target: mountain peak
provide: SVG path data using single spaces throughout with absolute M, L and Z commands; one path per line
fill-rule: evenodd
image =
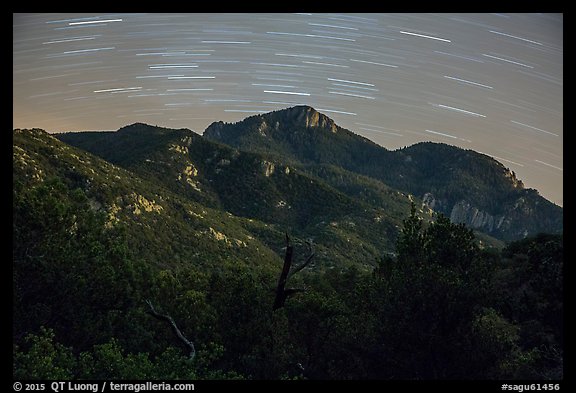
M 206 128 L 203 135 L 209 139 L 229 143 L 250 135 L 258 135 L 262 137 L 285 135 L 298 129 L 317 130 L 336 134 L 341 128 L 335 124 L 333 120 L 309 106 L 304 105 L 300 105 L 263 114 L 251 116 L 239 122 L 231 124 L 220 121 L 213 123 Z
M 138 122 L 124 126 L 119 129 L 118 128 L 118 132 L 128 132 L 132 131 L 136 129 L 142 130 L 143 129 L 148 129 L 153 128 L 153 126 L 145 123 L 139 122 Z
M 265 116 L 274 118 L 275 117 L 279 117 L 281 121 L 285 121 L 310 128 L 314 128 L 319 127 L 328 129 L 332 132 L 336 133 L 338 128 L 332 119 L 318 112 L 312 107 L 304 105 L 300 105 L 269 113 Z

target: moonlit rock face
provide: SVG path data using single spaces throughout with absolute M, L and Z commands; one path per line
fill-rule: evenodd
M 312 128 L 316 127 L 325 128 L 329 128 L 333 132 L 337 132 L 337 127 L 333 120 L 322 114 L 318 112 L 313 108 L 305 106 L 296 106 L 298 107 L 289 108 L 285 113 L 288 118 L 294 123 L 299 125 L 303 125 L 307 128 Z
M 316 109 L 298 113 L 305 128 L 324 127 L 336 132 L 340 130 L 321 115 L 332 118 L 338 126 L 355 132 L 391 150 L 426 141 L 441 142 L 487 154 L 507 166 L 527 188 L 536 188 L 544 197 L 562 206 L 563 200 L 563 14 L 389 14 L 284 13 L 146 14 L 28 14 L 13 14 L 13 128 L 41 128 L 51 132 L 90 130 L 113 130 L 138 122 L 176 129 L 187 128 L 200 134 L 213 122 L 234 123 L 246 118 L 300 105 Z M 275 122 L 266 128 L 275 131 Z

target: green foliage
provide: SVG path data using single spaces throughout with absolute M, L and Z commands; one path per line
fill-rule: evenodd
M 407 218 L 398 242 L 398 255 L 396 259 L 390 258 L 383 260 L 377 272 L 377 310 L 381 319 L 380 356 L 386 359 L 384 376 L 388 378 L 431 379 L 504 378 L 527 377 L 526 370 L 533 366 L 534 352 L 522 348 L 520 341 L 521 328 L 505 319 L 498 311 L 490 306 L 490 278 L 498 268 L 497 262 L 492 255 L 480 252 L 475 242 L 472 232 L 463 226 L 451 223 L 445 217 L 439 216 L 436 221 L 424 229 L 413 208 L 411 216 Z
M 17 346 L 15 347 L 14 356 L 13 374 L 15 379 L 23 379 L 64 380 L 73 378 L 73 369 L 75 366 L 75 359 L 70 349 L 55 341 L 55 336 L 53 330 L 41 327 L 38 335 L 32 334 L 27 335 L 22 346 L 28 348 L 24 352 Z
M 192 362 L 173 347 L 168 347 L 164 352 L 154 359 L 144 352 L 136 353 L 126 353 L 117 340 L 113 338 L 105 344 L 96 345 L 89 351 L 83 352 L 75 356 L 71 350 L 56 342 L 53 331 L 49 329 L 41 328 L 39 335 L 30 334 L 26 337 L 25 344 L 27 351 L 16 348 L 14 356 L 14 378 L 21 379 L 61 380 L 78 379 L 101 380 L 121 379 L 140 380 L 172 380 L 183 379 L 187 380 L 208 379 L 243 379 L 241 375 L 233 372 L 225 372 L 212 367 L 214 362 L 222 356 L 223 351 L 222 347 L 214 344 L 200 350 L 196 361 Z
M 121 229 L 115 230 L 105 230 L 103 216 L 90 210 L 84 193 L 80 189 L 68 190 L 60 180 L 51 180 L 42 185 L 22 193 L 15 199 L 13 248 L 14 254 L 14 314 L 15 332 L 28 332 L 48 324 L 60 335 L 68 336 L 70 344 L 76 347 L 88 346 L 105 338 L 137 296 L 134 289 L 134 283 L 146 275 L 145 267 L 136 265 L 130 260 Z M 90 341 L 85 339 L 85 331 L 95 329 Z M 78 305 L 79 298 L 83 299 L 83 306 Z
M 483 154 L 440 143 L 425 142 L 394 151 L 390 151 L 352 132 L 333 125 L 330 119 L 308 107 L 301 106 L 251 117 L 235 124 L 213 123 L 204 133 L 204 138 L 228 144 L 233 147 L 286 161 L 293 165 L 301 164 L 317 175 L 323 171 L 322 166 L 331 166 L 381 181 L 391 188 L 423 198 L 425 194 L 432 195 L 436 201 L 435 210 L 449 216 L 455 203 L 466 201 L 478 209 L 495 217 L 505 216 L 509 219 L 504 224 L 482 229 L 501 240 L 510 240 L 522 238 L 526 229 L 531 236 L 541 232 L 557 233 L 562 231 L 562 209 L 539 196 L 535 190 L 525 189 L 514 173 L 495 160 Z M 361 198 L 379 198 L 383 194 L 371 187 Z M 320 119 L 317 124 L 309 125 L 313 119 Z M 354 192 L 352 187 L 347 192 Z
M 141 380 L 152 379 L 153 375 L 153 366 L 146 353 L 140 353 L 136 355 L 132 354 L 125 355 L 123 350 L 118 341 L 113 338 L 108 342 L 100 345 L 96 345 L 91 352 L 85 352 L 80 355 L 79 378 L 92 379 L 139 379 Z
M 503 268 L 495 278 L 493 289 L 494 301 L 506 317 L 521 327 L 519 335 L 521 346 L 533 351 L 535 360 L 534 369 L 530 375 L 535 378 L 558 379 L 562 378 L 564 318 L 563 263 L 563 235 L 538 234 L 538 236 L 511 243 L 503 252 Z
M 481 250 L 472 231 L 440 214 L 426 220 L 415 204 L 392 200 L 393 218 L 374 220 L 386 211 L 373 207 L 396 193 L 382 183 L 337 167 L 290 167 L 289 174 L 280 166 L 269 176 L 262 175 L 261 156 L 239 152 L 207 142 L 190 144 L 190 151 L 201 156 L 203 164 L 195 163 L 207 182 L 220 176 L 233 186 L 215 185 L 208 197 L 216 207 L 229 206 L 247 213 L 244 219 L 186 198 L 163 182 L 119 169 L 37 131 L 15 133 L 13 196 L 13 376 L 19 379 L 401 379 L 560 379 L 563 375 L 563 236 L 544 234 L 509 244 L 502 252 Z M 305 258 L 304 238 L 314 237 L 315 263 L 289 279 L 289 286 L 305 290 L 288 299 L 285 306 L 273 312 L 274 289 L 282 266 L 284 224 L 293 229 L 296 265 Z M 269 224 L 249 217 L 271 215 L 275 208 L 259 212 L 228 195 L 236 189 L 270 203 L 279 195 L 296 210 Z M 146 298 L 175 321 L 183 334 L 197 346 L 196 358 L 189 360 L 189 351 L 175 335 L 168 324 L 149 315 Z M 157 129 L 159 141 L 141 150 L 144 157 L 178 138 L 189 137 L 189 132 Z M 238 170 L 216 172 L 207 160 L 238 160 Z M 123 133 L 147 134 L 148 126 L 140 125 Z M 251 178 L 246 189 L 238 183 Z M 161 206 L 160 213 L 144 207 Z M 126 157 L 125 164 L 137 162 Z
M 520 328 L 508 321 L 495 310 L 491 308 L 486 308 L 472 321 L 472 332 L 471 337 L 477 347 L 482 348 L 481 352 L 476 353 L 475 363 L 480 364 L 486 371 L 486 376 L 495 379 L 528 378 L 535 375 L 530 375 L 531 369 L 537 357 L 536 351 L 523 351 L 519 345 L 519 336 Z

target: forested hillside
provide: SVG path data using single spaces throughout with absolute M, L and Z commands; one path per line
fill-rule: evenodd
M 559 233 L 563 229 L 562 209 L 542 197 L 533 189 L 525 189 L 521 180 L 517 179 L 515 173 L 491 157 L 471 150 L 466 150 L 445 144 L 427 142 L 392 151 L 337 125 L 325 115 L 306 105 L 249 117 L 232 125 L 216 121 L 205 130 L 204 138 L 224 143 L 242 150 L 255 152 L 309 166 L 328 165 L 369 177 L 403 193 L 410 194 L 422 200 L 429 208 L 447 215 L 454 222 L 461 222 L 476 230 L 505 241 L 517 240 L 529 235 L 533 236 L 540 232 Z
M 422 201 L 376 179 L 333 164 L 302 163 L 214 143 L 190 132 L 136 124 L 114 133 L 68 134 L 56 138 L 41 130 L 13 130 L 13 375 L 15 379 L 129 379 L 164 380 L 175 379 L 440 380 L 515 379 L 554 380 L 563 379 L 563 234 L 541 234 L 503 244 L 427 208 Z M 281 274 L 288 259 L 294 262 L 280 291 Z M 283 305 L 273 308 L 277 296 L 283 296 Z M 318 117 L 315 122 L 333 128 L 329 122 Z M 167 320 L 176 324 L 180 338 Z

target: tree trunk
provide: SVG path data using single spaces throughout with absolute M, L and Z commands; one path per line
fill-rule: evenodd
M 191 361 L 195 358 L 196 352 L 195 348 L 194 343 L 190 341 L 185 337 L 177 326 L 175 322 L 172 317 L 166 314 L 162 314 L 158 313 L 152 304 L 151 300 L 146 300 L 146 302 L 150 308 L 149 313 L 158 319 L 169 323 L 177 337 L 189 348 L 190 348 L 189 361 Z

